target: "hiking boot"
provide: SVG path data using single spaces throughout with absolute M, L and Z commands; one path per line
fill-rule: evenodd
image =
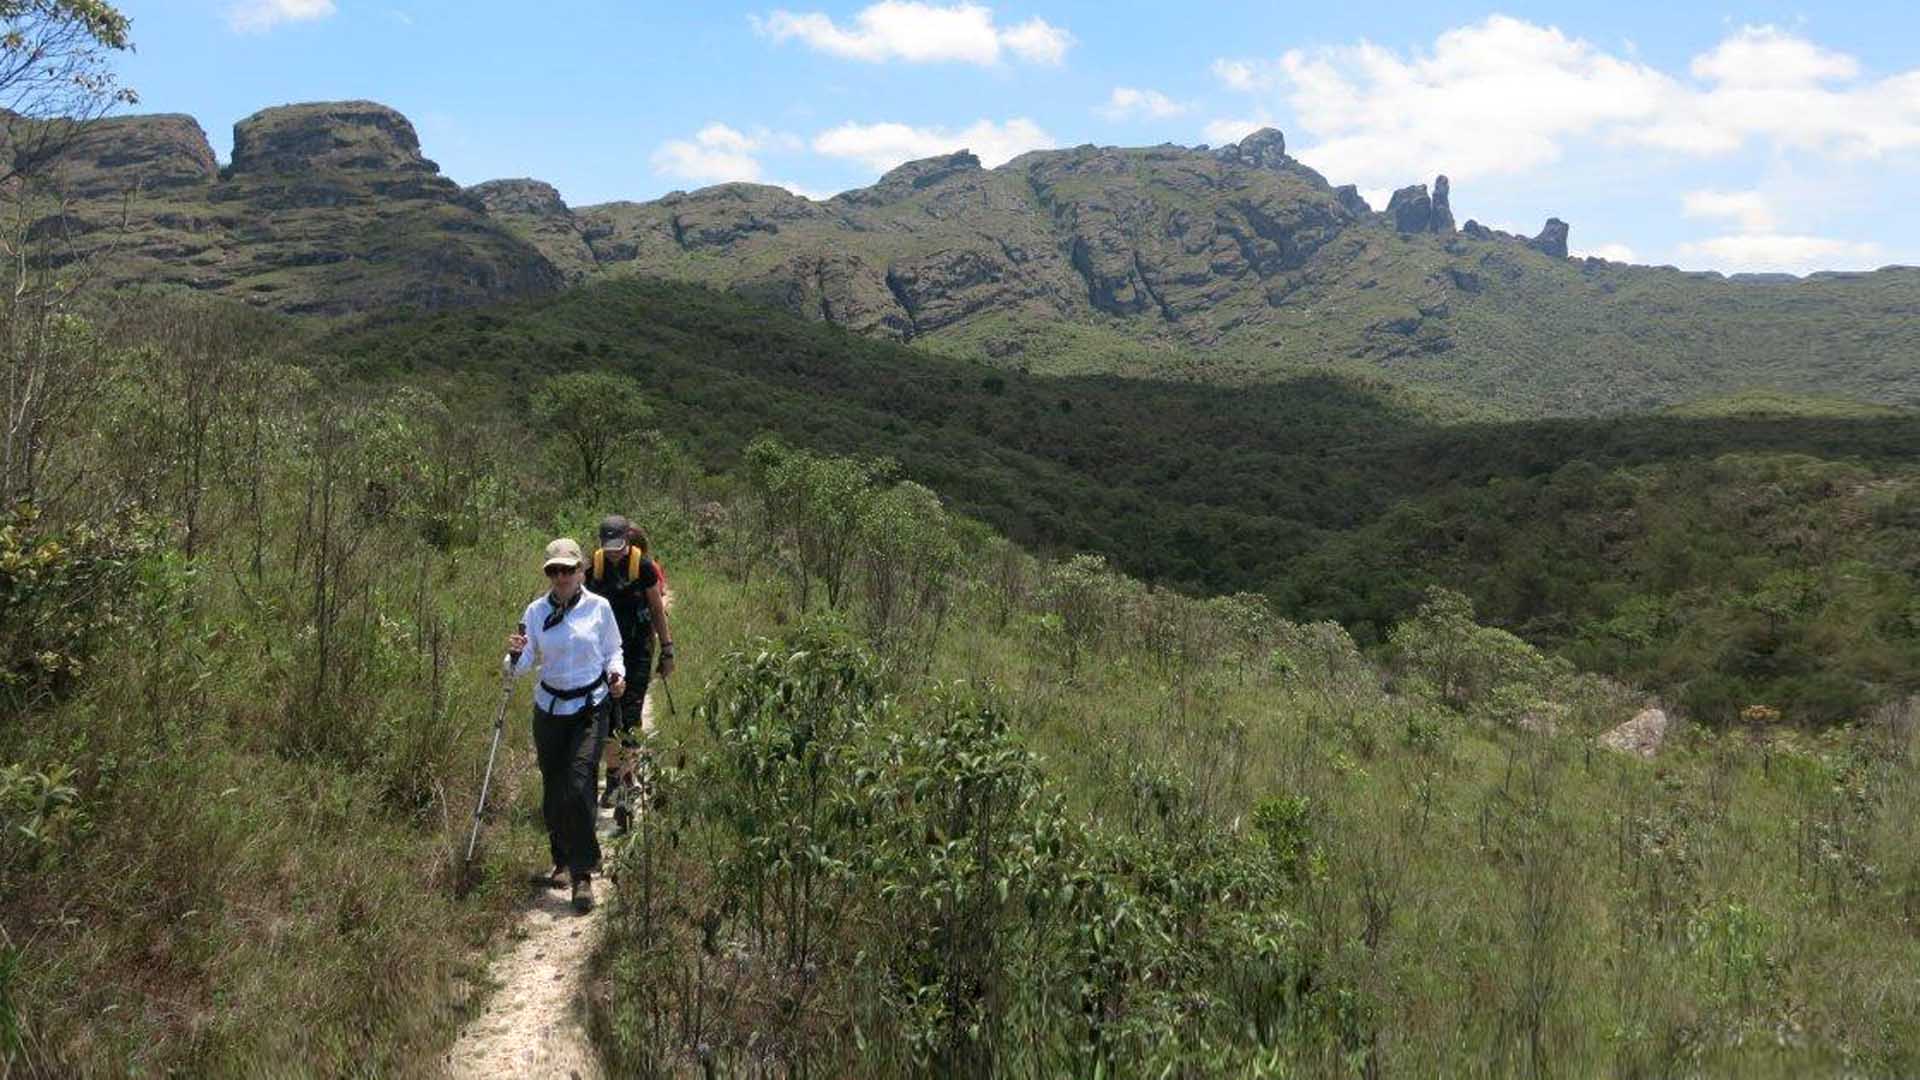
M 555 864 L 550 870 L 543 872 L 536 872 L 531 875 L 529 880 L 531 884 L 554 889 L 564 888 L 568 879 L 567 867 Z
M 616 795 L 620 786 L 619 774 L 617 769 L 609 767 L 606 774 L 605 789 L 599 800 L 599 808 L 604 809 L 614 808 Z
M 591 878 L 583 877 L 573 880 L 572 884 L 571 903 L 574 910 L 582 915 L 588 913 L 594 908 L 594 899 Z

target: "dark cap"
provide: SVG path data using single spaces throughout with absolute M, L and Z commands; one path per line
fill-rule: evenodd
M 599 528 L 599 537 L 601 541 L 619 540 L 623 542 L 627 539 L 631 525 L 626 517 L 616 514 L 605 517 Z

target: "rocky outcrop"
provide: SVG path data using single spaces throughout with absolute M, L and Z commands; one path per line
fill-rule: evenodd
M 982 171 L 979 157 L 964 149 L 954 153 L 905 163 L 887 172 L 873 186 L 843 193 L 835 197 L 835 201 L 858 205 L 882 205 L 902 200 L 952 178 L 964 176 Z
M 1598 743 L 1609 749 L 1649 759 L 1657 755 L 1663 744 L 1669 729 L 1669 718 L 1661 708 L 1650 707 L 1643 710 L 1630 720 L 1601 735 Z
M 1340 186 L 1334 189 L 1335 198 L 1354 218 L 1362 218 L 1372 213 L 1372 209 L 1364 197 L 1360 195 L 1356 185 L 1349 184 Z
M 1426 233 L 1431 229 L 1433 206 L 1426 184 L 1418 184 L 1402 188 L 1393 192 L 1386 213 L 1397 231 L 1404 234 Z
M 166 284 L 218 292 L 288 314 L 340 315 L 398 305 L 439 308 L 553 291 L 564 282 L 553 262 L 488 214 L 484 202 L 438 174 L 437 165 L 423 157 L 413 126 L 396 111 L 369 102 L 345 102 L 267 108 L 235 125 L 233 161 L 218 171 L 204 133 L 189 117 L 139 115 L 84 124 L 62 163 L 71 201 L 49 230 L 60 242 L 59 260 L 85 259 L 110 283 Z
M 866 187 L 817 202 L 765 184 L 729 183 L 646 201 L 571 208 L 552 186 L 532 179 L 495 180 L 463 190 L 439 174 L 403 115 L 371 102 L 331 102 L 266 109 L 235 125 L 233 162 L 217 176 L 204 136 L 184 117 L 133 118 L 124 128 L 98 127 L 111 150 L 88 164 L 87 188 L 105 208 L 107 188 L 135 181 L 156 195 L 116 279 L 171 282 L 230 293 L 281 311 L 339 314 L 399 303 L 438 307 L 537 293 L 611 272 L 650 274 L 719 284 L 857 331 L 914 339 L 987 318 L 1008 322 L 989 350 L 1004 360 L 1047 336 L 1030 330 L 1075 321 L 1175 348 L 1227 345 L 1294 352 L 1344 318 L 1349 324 L 1333 353 L 1356 359 L 1431 356 L 1454 347 L 1449 302 L 1482 304 L 1530 270 L 1517 254 L 1527 241 L 1469 223 L 1457 240 L 1447 177 L 1398 191 L 1384 211 L 1288 156 L 1284 134 L 1264 128 L 1225 148 L 1083 146 L 1030 152 L 990 170 L 966 149 L 903 164 Z M 1449 237 L 1417 279 L 1385 272 L 1401 250 L 1384 242 L 1394 231 Z M 105 232 L 104 222 L 77 213 L 54 224 L 79 236 Z M 1345 298 L 1385 285 L 1389 289 L 1353 306 Z
M 675 241 L 685 249 L 729 248 L 756 234 L 778 234 L 785 225 L 823 217 L 826 213 L 818 204 L 774 186 L 732 182 L 703 190 L 693 195 L 673 193 L 660 200 L 658 205 L 668 213 Z
M 1429 228 L 1433 233 L 1448 234 L 1455 232 L 1455 220 L 1450 205 L 1450 180 L 1443 174 L 1437 177 L 1434 183 Z
M 521 178 L 488 181 L 471 187 L 466 190 L 479 199 L 489 212 L 497 216 L 523 216 L 542 219 L 571 219 L 571 211 L 557 189 L 550 184 L 533 179 Z
M 364 173 L 438 173 L 438 166 L 422 156 L 416 131 L 406 117 L 388 107 L 364 100 L 293 105 L 264 109 L 236 123 L 229 175 L 264 173 L 298 173 L 319 170 L 346 170 Z
M 65 196 L 78 199 L 109 198 L 131 194 L 150 196 L 183 190 L 200 192 L 218 179 L 218 165 L 206 134 L 192 117 L 178 114 L 110 118 L 83 126 L 66 141 L 54 167 L 55 187 Z
M 1495 235 L 1494 231 L 1470 218 L 1460 229 L 1462 234 L 1477 240 L 1492 240 Z
M 1293 163 L 1286 153 L 1286 146 L 1283 133 L 1274 128 L 1262 128 L 1243 138 L 1239 143 L 1221 148 L 1216 154 L 1226 163 L 1254 168 L 1278 169 Z
M 1529 246 L 1550 256 L 1563 259 L 1568 257 L 1570 226 L 1565 222 L 1557 218 L 1549 218 L 1540 234 L 1528 241 Z
M 1425 184 L 1410 185 L 1394 192 L 1385 213 L 1397 232 L 1404 234 L 1432 233 L 1441 234 L 1455 233 L 1455 221 L 1450 205 L 1450 182 L 1444 174 L 1436 178 L 1431 193 Z
M 506 179 L 485 182 L 467 189 L 467 194 L 478 200 L 490 217 L 500 222 L 547 257 L 571 284 L 584 280 L 597 265 L 595 254 L 583 234 L 582 224 L 576 219 L 556 188 L 549 184 L 531 179 Z

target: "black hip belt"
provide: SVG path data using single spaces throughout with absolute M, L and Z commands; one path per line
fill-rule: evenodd
M 567 690 L 560 690 L 541 680 L 540 688 L 546 692 L 557 701 L 572 701 L 589 695 L 607 682 L 606 676 L 604 672 L 590 683 L 583 686 Z

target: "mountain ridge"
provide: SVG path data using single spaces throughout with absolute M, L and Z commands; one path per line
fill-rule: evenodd
M 61 175 L 72 197 L 52 220 L 78 256 L 104 251 L 114 284 L 167 284 L 226 293 L 283 313 L 340 317 L 402 306 L 429 310 L 549 294 L 596 278 L 635 275 L 707 284 L 857 331 L 1035 372 L 1166 376 L 1224 383 L 1260 382 L 1312 365 L 1355 364 L 1525 415 L 1622 413 L 1753 390 L 1850 395 L 1881 404 L 1920 405 L 1920 271 L 1901 267 L 1791 279 L 1699 273 L 1567 257 L 1570 226 L 1554 217 L 1532 238 L 1454 222 L 1448 177 L 1400 188 L 1382 210 L 1288 155 L 1283 134 L 1266 128 L 1224 148 L 1084 146 L 1029 152 L 990 170 L 965 150 L 901 164 L 872 185 L 816 201 L 769 185 L 729 183 L 656 198 L 570 207 L 550 183 L 500 179 L 462 188 L 439 174 L 404 115 L 372 102 L 330 102 L 266 109 L 236 124 L 234 161 L 219 169 L 200 127 L 184 116 L 123 117 L 94 124 Z

